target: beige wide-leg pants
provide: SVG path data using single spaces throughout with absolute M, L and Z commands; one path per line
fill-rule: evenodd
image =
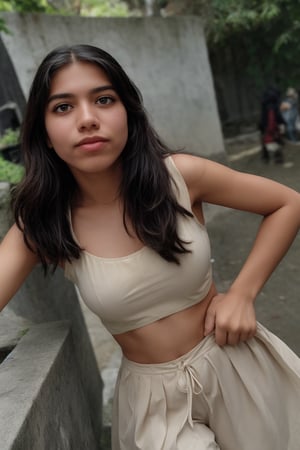
M 300 359 L 278 338 L 259 324 L 255 338 L 235 346 L 218 347 L 215 342 L 213 335 L 208 336 L 187 354 L 173 361 L 160 364 L 138 364 L 123 358 L 116 386 L 113 411 L 112 450 L 208 450 L 212 449 L 231 450 L 300 450 Z

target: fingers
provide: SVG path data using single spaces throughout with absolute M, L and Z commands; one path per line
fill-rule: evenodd
M 256 320 L 255 311 L 252 303 L 248 302 L 242 302 L 239 296 L 231 295 L 217 294 L 212 300 L 207 310 L 204 325 L 204 334 L 207 335 L 214 331 L 216 343 L 221 346 L 228 345 L 236 345 L 240 342 L 244 342 L 252 338 L 256 332 Z
M 216 326 L 215 333 L 215 339 L 217 344 L 221 346 L 223 346 L 227 344 L 228 334 L 226 330 L 227 329 L 223 329 L 219 326 Z
M 211 310 L 207 311 L 204 324 L 204 336 L 206 336 L 210 334 L 215 328 L 215 321 L 216 315 L 215 310 Z
M 215 334 L 215 339 L 217 344 L 221 346 L 228 345 L 234 346 L 241 342 L 245 342 L 255 336 L 256 330 L 256 322 L 254 326 L 252 325 L 243 329 L 239 328 L 234 330 L 230 330 L 225 326 L 221 326 L 216 323 Z
M 255 325 L 250 331 L 241 333 L 240 336 L 240 342 L 244 342 L 254 337 L 256 333 L 256 323 Z

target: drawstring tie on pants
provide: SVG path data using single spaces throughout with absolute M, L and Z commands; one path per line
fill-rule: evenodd
M 194 426 L 192 418 L 192 402 L 193 394 L 198 395 L 202 393 L 203 387 L 199 380 L 197 373 L 195 369 L 192 365 L 186 363 L 186 362 L 182 361 L 179 365 L 179 369 L 180 373 L 178 379 L 177 385 L 179 390 L 182 392 L 187 393 L 188 422 L 192 428 Z

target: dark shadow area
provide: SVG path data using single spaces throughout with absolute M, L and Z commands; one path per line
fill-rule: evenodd
M 0 36 L 0 64 L 1 68 L 0 87 L 0 107 L 6 104 L 11 102 L 16 104 L 20 112 L 21 116 L 23 116 L 26 104 L 26 100 L 20 86 L 16 73 L 9 55 Z
M 4 360 L 10 353 L 13 349 L 15 347 L 8 347 L 10 348 L 6 347 L 8 348 L 1 348 L 0 351 L 0 365 Z

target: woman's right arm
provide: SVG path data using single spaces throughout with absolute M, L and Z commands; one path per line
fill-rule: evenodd
M 38 257 L 25 244 L 22 231 L 14 224 L 10 229 L 2 241 L 0 247 L 0 311 L 2 310 L 18 290 L 27 277 L 39 261 Z

